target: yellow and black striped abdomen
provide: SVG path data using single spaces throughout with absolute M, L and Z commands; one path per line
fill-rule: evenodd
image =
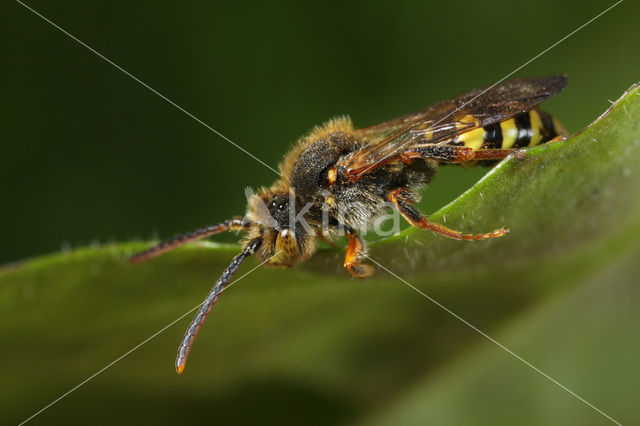
M 454 145 L 464 145 L 475 150 L 490 149 L 512 149 L 535 146 L 548 141 L 559 135 L 566 136 L 567 132 L 558 120 L 545 112 L 535 109 L 517 115 L 509 119 L 490 125 L 478 128 L 458 135 L 454 141 Z

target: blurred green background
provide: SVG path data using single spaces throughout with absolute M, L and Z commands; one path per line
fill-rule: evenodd
M 185 377 L 176 377 L 170 362 L 185 321 L 35 419 L 33 424 L 114 424 L 218 422 L 229 424 L 334 424 L 339 423 L 426 424 L 607 424 L 605 419 L 428 302 L 381 274 L 368 282 L 332 277 L 323 283 L 309 270 L 263 270 L 227 295 L 204 333 Z M 376 123 L 477 87 L 492 84 L 610 6 L 614 1 L 514 1 L 268 3 L 35 1 L 25 3 L 273 167 L 300 135 L 331 117 L 348 113 L 359 127 Z M 2 79 L 0 182 L 2 191 L 0 264 L 91 244 L 165 237 L 245 212 L 244 188 L 271 184 L 275 174 L 20 5 L 10 2 L 1 5 Z M 187 252 L 130 273 L 117 251 L 113 261 L 80 257 L 77 271 L 30 271 L 0 287 L 0 302 L 8 302 L 0 328 L 8 353 L 22 368 L 3 363 L 8 408 L 0 408 L 0 420 L 12 424 L 22 420 L 196 304 L 236 249 L 224 248 L 219 257 Z M 638 250 L 619 249 L 584 272 L 549 268 L 545 275 L 521 278 L 513 271 L 467 278 L 464 285 L 428 287 L 440 300 L 529 359 L 561 376 L 556 378 L 613 415 L 622 411 L 627 421 L 640 419 L 630 404 L 639 379 L 632 355 L 637 354 Z M 640 76 L 637 22 L 640 4 L 627 0 L 518 72 L 516 76 L 540 76 L 563 72 L 571 77 L 567 90 L 544 105 L 573 133 L 593 121 Z M 424 210 L 436 211 L 478 180 L 487 169 L 442 169 L 425 195 Z M 215 240 L 231 242 L 234 238 L 222 235 Z

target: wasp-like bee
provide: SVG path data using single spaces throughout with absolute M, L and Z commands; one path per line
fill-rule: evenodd
M 290 267 L 313 255 L 316 237 L 329 239 L 339 230 L 343 230 L 349 241 L 343 266 L 355 277 L 364 277 L 372 273 L 372 266 L 361 263 L 365 257 L 365 246 L 357 231 L 365 229 L 386 211 L 390 202 L 412 226 L 430 230 L 450 238 L 462 240 L 479 240 L 503 236 L 508 232 L 505 228 L 475 235 L 462 233 L 432 222 L 413 206 L 420 198 L 414 191 L 430 182 L 439 164 L 471 164 L 502 159 L 519 148 L 529 147 L 564 137 L 566 131 L 556 119 L 537 108 L 538 104 L 560 92 L 568 84 L 565 74 L 536 79 L 513 79 L 486 89 L 476 89 L 451 100 L 441 102 L 420 111 L 369 127 L 356 129 L 349 118 L 338 118 L 314 129 L 297 143 L 280 165 L 281 179 L 251 197 L 245 215 L 175 237 L 132 257 L 133 262 L 142 261 L 159 255 L 189 242 L 228 230 L 246 231 L 242 252 L 233 259 L 204 301 L 181 342 L 176 363 L 178 374 L 183 371 L 194 338 L 221 292 L 245 259 L 255 253 L 260 260 L 270 265 Z

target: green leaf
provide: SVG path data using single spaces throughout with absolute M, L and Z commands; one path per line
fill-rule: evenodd
M 36 417 L 43 423 L 176 423 L 210 418 L 220 423 L 318 424 L 356 422 L 391 424 L 529 423 L 600 424 L 605 418 L 379 267 L 374 278 L 354 280 L 341 268 L 343 251 L 326 248 L 300 267 L 289 270 L 259 268 L 228 289 L 198 336 L 184 375 L 175 375 L 172 361 L 190 314 Z M 637 329 L 638 319 L 637 256 L 627 259 L 640 233 L 640 92 L 635 85 L 595 123 L 567 141 L 540 146 L 501 162 L 469 190 L 430 218 L 466 232 L 485 232 L 505 225 L 512 231 L 505 238 L 480 242 L 459 242 L 414 229 L 371 245 L 370 257 L 623 423 L 640 419 L 634 394 L 639 378 L 634 362 L 640 355 Z M 76 249 L 5 267 L 0 274 L 0 338 L 5 342 L 0 370 L 2 376 L 0 423 L 16 423 L 26 418 L 196 306 L 239 247 L 234 245 L 194 244 L 138 266 L 127 264 L 126 257 L 147 244 L 131 243 Z M 257 266 L 255 259 L 242 269 L 238 277 Z

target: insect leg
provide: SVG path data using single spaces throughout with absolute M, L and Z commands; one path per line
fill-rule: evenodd
M 373 266 L 361 264 L 360 261 L 365 255 L 365 249 L 363 241 L 360 238 L 355 231 L 347 230 L 347 234 L 349 241 L 347 252 L 345 257 L 344 266 L 354 277 L 361 278 L 367 277 L 373 273 Z
M 411 200 L 416 198 L 410 190 L 404 188 L 399 188 L 389 192 L 388 196 L 389 200 L 393 203 L 404 218 L 412 225 L 421 229 L 427 229 L 453 239 L 464 240 L 480 240 L 503 236 L 509 231 L 503 228 L 488 233 L 480 234 L 464 234 L 459 231 L 453 230 L 442 225 L 436 224 L 431 222 L 416 209 L 411 204 Z
M 251 223 L 239 217 L 234 218 L 215 225 L 208 226 L 183 234 L 176 236 L 148 249 L 134 255 L 130 259 L 130 263 L 138 263 L 158 256 L 174 249 L 190 242 L 197 240 L 219 233 L 229 230 L 244 230 L 250 227 Z
M 520 153 L 524 154 L 526 148 L 524 149 L 481 149 L 474 152 L 474 160 L 498 160 L 506 158 L 509 154 L 516 153 Z M 554 142 L 563 141 L 567 140 L 567 137 L 563 135 L 558 135 L 547 141 L 543 141 L 542 143 L 547 144 Z
M 554 137 L 548 141 L 544 142 L 546 144 L 555 142 L 559 142 L 566 141 L 568 138 L 565 130 L 565 134 L 561 134 Z
M 524 150 L 510 149 L 483 149 L 481 150 L 475 151 L 475 159 L 480 160 L 498 160 L 506 158 L 510 154 L 519 152 L 524 154 Z
M 472 148 L 461 146 L 439 145 L 434 144 L 415 147 L 400 154 L 400 160 L 409 165 L 415 159 L 429 159 L 449 163 L 464 163 L 472 161 L 485 160 L 498 160 L 506 158 L 510 154 L 521 151 L 517 149 L 485 149 L 473 150 Z
M 401 153 L 400 156 L 401 161 L 408 165 L 415 159 L 429 159 L 441 162 L 458 163 L 462 163 L 470 161 L 474 159 L 475 153 L 473 149 L 468 147 L 462 146 L 443 145 L 435 144 L 427 144 L 425 145 L 413 147 Z

